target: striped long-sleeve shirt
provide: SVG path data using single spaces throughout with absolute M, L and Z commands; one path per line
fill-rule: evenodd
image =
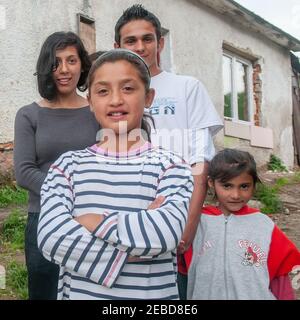
M 41 212 L 38 229 L 38 246 L 47 259 L 60 265 L 60 274 L 57 299 L 178 299 L 176 280 L 176 249 L 185 225 L 193 184 L 190 168 L 181 158 L 174 154 L 159 148 L 154 148 L 148 143 L 141 148 L 126 154 L 107 154 L 101 149 L 95 146 L 79 151 L 65 153 L 52 165 L 41 189 Z M 92 234 L 73 218 L 88 213 L 104 214 L 105 218 Z M 146 210 L 150 203 L 159 195 L 166 197 L 164 202 L 159 209 Z M 139 257 L 134 263 L 127 261 L 129 256 Z

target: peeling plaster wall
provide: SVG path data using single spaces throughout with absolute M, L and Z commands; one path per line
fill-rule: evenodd
M 282 158 L 288 166 L 293 166 L 292 129 L 292 117 L 291 72 L 289 56 L 289 52 L 266 38 L 235 23 L 230 19 L 201 4 L 196 0 L 145 0 L 139 2 L 159 16 L 163 27 L 169 30 L 172 47 L 173 72 L 192 75 L 200 79 L 206 87 L 219 113 L 223 115 L 222 68 L 222 46 L 223 40 L 253 55 L 260 57 L 259 62 L 262 68 L 261 78 L 263 90 L 260 125 L 274 129 L 274 150 L 258 148 L 252 148 L 252 152 L 257 156 L 259 164 L 263 164 L 268 160 L 266 154 L 273 152 Z M 0 30 L 0 114 L 0 142 L 13 141 L 13 124 L 15 113 L 20 107 L 33 101 L 39 99 L 34 75 L 35 65 L 41 44 L 50 33 L 60 30 L 71 30 L 77 32 L 77 13 L 83 13 L 90 16 L 96 20 L 96 44 L 97 50 L 107 50 L 113 48 L 114 24 L 125 8 L 137 2 L 129 0 L 77 0 L 73 1 L 47 0 L 33 0 L 29 1 L 15 0 L 2 0 L 0 4 L 6 8 L 7 25 L 5 30 Z M 250 149 L 249 142 L 235 139 L 234 146 Z M 221 132 L 215 140 L 219 148 L 227 143 Z
M 85 13 L 89 7 L 87 5 L 88 1 L 80 0 L 69 1 L 49 0 L 1 0 L 0 5 L 5 8 L 5 29 L 0 30 L 0 121 L 0 143 L 11 141 L 13 140 L 13 126 L 15 114 L 20 107 L 40 99 L 38 93 L 36 79 L 33 75 L 36 63 L 41 46 L 46 37 L 55 31 L 70 30 L 77 32 L 77 23 L 76 12 Z

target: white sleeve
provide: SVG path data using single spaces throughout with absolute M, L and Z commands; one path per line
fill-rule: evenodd
M 189 143 L 189 161 L 190 165 L 192 165 L 196 163 L 207 162 L 208 162 L 214 157 L 215 153 L 215 149 L 213 140 L 211 132 L 208 128 L 204 128 L 202 129 L 189 129 L 189 135 L 188 139 Z
M 74 220 L 72 214 L 74 202 L 73 188 L 71 176 L 67 168 L 71 165 L 64 161 L 67 157 L 64 159 L 59 158 L 56 163 L 62 162 L 51 167 L 41 189 L 41 210 L 38 227 L 38 247 L 46 259 L 53 262 L 61 265 L 101 285 L 111 287 L 117 279 L 126 261 L 128 254 L 94 236 L 80 224 Z
M 186 90 L 187 100 L 187 109 L 188 129 L 200 129 L 209 128 L 211 135 L 214 136 L 217 132 L 223 128 L 223 124 L 221 119 L 214 106 L 210 98 L 206 89 L 201 82 L 197 80 L 192 78 L 187 84 Z
M 157 196 L 161 195 L 165 197 L 165 201 L 160 208 L 152 210 L 142 210 L 136 213 L 123 214 L 116 212 L 108 216 L 98 227 L 95 231 L 95 235 L 108 242 L 115 245 L 121 250 L 127 251 L 130 255 L 140 257 L 153 257 L 167 252 L 174 251 L 178 246 L 186 222 L 190 200 L 193 189 L 193 182 L 190 168 L 186 163 L 176 164 L 172 163 L 170 167 L 165 170 L 159 181 Z

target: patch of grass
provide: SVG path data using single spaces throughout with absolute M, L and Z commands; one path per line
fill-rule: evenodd
M 23 189 L 19 187 L 5 186 L 0 188 L 0 208 L 3 208 L 13 204 L 20 205 L 26 204 L 28 201 L 28 192 Z
M 290 179 L 289 179 L 285 177 L 280 177 L 282 178 L 278 178 L 275 183 L 275 188 L 279 189 L 278 190 L 282 187 L 286 185 L 290 184 Z
M 279 212 L 283 209 L 283 205 L 278 195 L 279 188 L 278 186 L 273 187 L 263 184 L 258 184 L 256 190 L 255 194 L 255 198 L 260 201 L 263 205 L 262 209 L 261 207 L 261 212 L 269 214 L 271 213 L 275 213 Z
M 4 220 L 2 228 L 2 233 L 1 237 L 5 242 L 9 242 L 11 248 L 14 249 L 24 249 L 25 238 L 26 216 L 21 213 L 19 209 L 14 209 L 8 217 Z
M 300 171 L 299 171 L 297 172 L 293 175 L 293 176 L 291 180 L 292 183 L 300 183 Z
M 286 167 L 282 162 L 281 159 L 276 156 L 272 154 L 271 153 L 270 159 L 267 165 L 269 171 L 270 170 L 276 172 L 288 172 L 287 168 Z
M 22 300 L 28 299 L 28 292 L 27 285 L 28 277 L 26 268 L 24 265 L 13 260 L 8 264 L 7 269 L 7 282 L 6 280 L 7 285 L 15 294 L 19 299 L 24 299 Z

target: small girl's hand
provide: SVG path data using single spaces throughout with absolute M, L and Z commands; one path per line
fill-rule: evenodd
M 148 206 L 147 210 L 156 209 L 160 207 L 163 203 L 165 199 L 165 197 L 163 196 L 159 196 Z
M 186 249 L 186 244 L 184 240 L 181 240 L 179 243 L 178 247 L 177 248 L 177 252 L 178 254 L 182 254 L 186 251 L 187 247 Z
M 97 227 L 103 220 L 104 219 L 104 215 L 94 214 L 90 213 L 92 214 L 86 214 L 79 216 L 73 219 L 76 221 L 88 230 L 88 231 L 93 232 Z

